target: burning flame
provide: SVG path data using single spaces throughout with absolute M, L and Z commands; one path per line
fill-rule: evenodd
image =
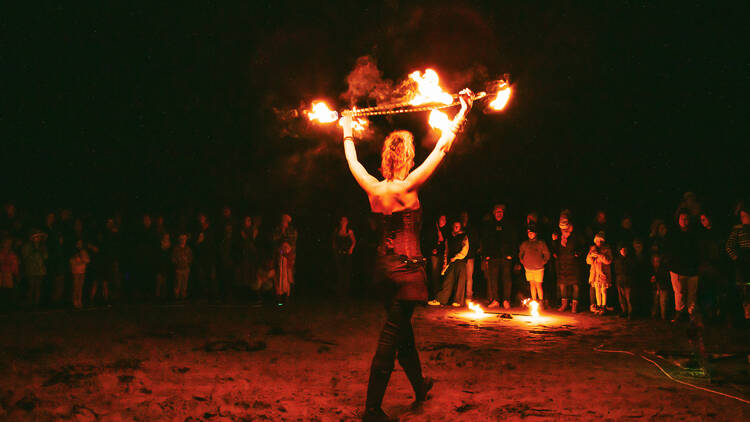
M 500 89 L 498 90 L 496 98 L 488 106 L 494 110 L 501 110 L 505 107 L 509 100 L 511 93 L 511 87 L 504 81 L 500 81 Z
M 484 311 L 482 309 L 479 304 L 474 303 L 470 301 L 467 301 L 467 305 L 469 309 L 473 311 L 476 318 L 484 318 L 486 315 Z
M 330 110 L 325 102 L 314 102 L 312 106 L 312 111 L 307 112 L 308 118 L 312 121 L 317 120 L 321 123 L 330 123 L 336 121 L 338 118 L 338 114 L 336 111 Z
M 432 110 L 429 117 L 429 125 L 433 128 L 441 130 L 443 132 L 450 129 L 452 122 L 445 113 L 438 110 Z
M 533 318 L 537 318 L 540 316 L 539 311 L 539 303 L 530 299 L 524 299 L 522 303 L 523 305 L 528 307 L 530 311 L 530 313 Z
M 356 117 L 352 119 L 352 128 L 353 132 L 359 132 L 357 133 L 365 132 L 369 127 L 369 121 L 365 118 L 360 117 Z M 339 122 L 339 126 L 343 127 L 343 117 Z M 356 107 L 352 108 L 352 112 L 356 112 Z
M 451 104 L 453 101 L 453 96 L 450 94 L 443 91 L 439 84 L 439 78 L 436 72 L 431 69 L 426 69 L 423 75 L 416 71 L 410 74 L 409 78 L 416 82 L 417 86 L 417 91 L 412 99 L 409 103 L 412 105 L 420 105 L 428 103 L 434 103 Z

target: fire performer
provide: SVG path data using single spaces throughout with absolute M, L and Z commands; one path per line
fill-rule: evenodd
M 378 180 L 367 172 L 363 165 L 358 161 L 352 133 L 352 115 L 346 112 L 342 120 L 345 155 L 352 175 L 368 196 L 372 211 L 378 223 L 379 240 L 375 281 L 385 301 L 387 312 L 387 320 L 381 332 L 377 349 L 372 361 L 363 421 L 385 421 L 390 420 L 380 407 L 397 357 L 413 388 L 417 402 L 425 401 L 434 381 L 423 377 L 412 328 L 411 317 L 416 304 L 427 302 L 428 296 L 425 271 L 419 243 L 421 220 L 421 207 L 418 195 L 419 188 L 429 179 L 450 149 L 472 103 L 473 93 L 466 89 L 460 92 L 461 109 L 454 118 L 449 130 L 443 130 L 433 150 L 423 163 L 413 171 L 414 146 L 412 134 L 407 131 L 394 131 L 386 137 L 382 151 L 381 170 L 384 180 Z

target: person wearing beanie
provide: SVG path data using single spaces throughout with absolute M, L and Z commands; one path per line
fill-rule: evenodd
M 545 242 L 537 237 L 537 232 L 534 225 L 530 225 L 527 230 L 528 239 L 521 244 L 519 250 L 519 259 L 525 270 L 527 280 L 530 284 L 531 298 L 535 301 L 544 301 L 542 285 L 544 274 L 544 266 L 549 260 L 550 256 L 550 252 Z
M 560 234 L 553 237 L 553 242 L 552 246 L 557 278 L 557 285 L 560 292 L 561 302 L 561 307 L 557 310 L 561 312 L 566 310 L 570 303 L 572 312 L 576 314 L 578 305 L 579 293 L 579 282 L 581 274 L 582 257 L 585 251 L 585 246 L 582 240 L 578 234 L 574 229 L 567 216 L 562 214 L 559 221 Z
M 593 313 L 600 315 L 605 313 L 607 302 L 607 290 L 611 285 L 612 280 L 611 267 L 613 256 L 611 249 L 605 242 L 605 233 L 600 231 L 594 236 L 594 244 L 590 248 L 585 262 L 590 266 L 589 284 L 595 289 L 596 301 L 596 306 Z
M 675 315 L 672 322 L 679 321 L 685 309 L 692 315 L 696 305 L 698 285 L 698 269 L 700 257 L 700 250 L 698 234 L 691 222 L 690 215 L 687 210 L 683 210 L 678 213 L 677 221 L 678 227 L 674 230 L 670 231 L 667 237 L 665 252 L 666 263 L 670 273 L 674 293 L 675 307 Z
M 46 262 L 48 258 L 48 254 L 46 246 L 46 234 L 38 229 L 32 229 L 30 236 L 30 240 L 22 247 L 22 254 L 25 272 L 28 283 L 28 301 L 31 306 L 39 306 L 41 297 L 41 284 L 47 273 Z

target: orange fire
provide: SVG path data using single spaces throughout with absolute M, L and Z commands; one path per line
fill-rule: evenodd
M 497 93 L 496 98 L 488 105 L 494 110 L 501 110 L 505 107 L 508 102 L 511 95 L 511 87 L 504 81 L 500 81 L 500 88 Z
M 452 122 L 445 113 L 438 110 L 432 110 L 429 117 L 429 125 L 433 128 L 441 130 L 442 133 L 450 129 Z
M 532 318 L 537 318 L 540 316 L 539 309 L 539 303 L 530 299 L 525 299 L 522 303 L 523 305 L 528 307 L 530 311 Z
M 417 86 L 417 91 L 414 96 L 408 104 L 415 105 L 420 105 L 430 103 L 452 104 L 453 100 L 453 96 L 443 91 L 439 84 L 439 78 L 436 72 L 432 69 L 426 69 L 423 75 L 416 71 L 410 74 L 409 78 L 416 82 Z
M 473 311 L 475 319 L 476 318 L 484 318 L 486 315 L 484 311 L 482 309 L 479 304 L 474 303 L 470 301 L 467 301 L 467 305 L 469 309 Z
M 321 123 L 330 123 L 336 121 L 338 118 L 338 114 L 336 111 L 330 110 L 326 103 L 321 101 L 322 102 L 314 102 L 312 106 L 312 111 L 306 112 L 308 118 L 312 121 L 316 120 Z

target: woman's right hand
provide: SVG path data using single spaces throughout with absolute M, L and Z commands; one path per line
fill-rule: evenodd
M 344 111 L 340 120 L 340 124 L 343 129 L 343 134 L 344 138 L 348 137 L 352 137 L 352 117 L 350 111 Z

